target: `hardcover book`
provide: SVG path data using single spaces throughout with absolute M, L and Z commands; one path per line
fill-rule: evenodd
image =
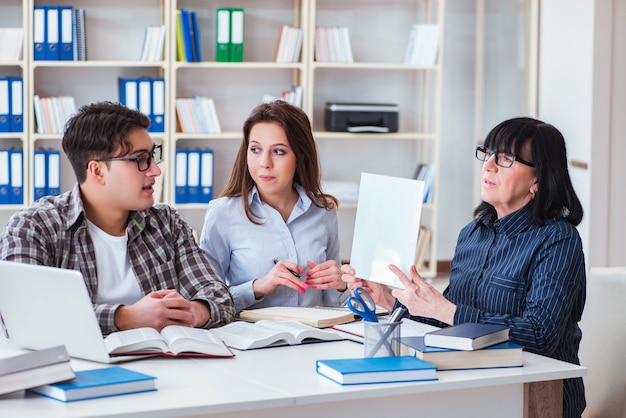
M 487 347 L 491 345 L 509 340 L 509 333 L 510 329 L 504 325 L 476 323 L 464 323 L 429 332 L 424 335 L 424 342 L 427 346 L 453 349 L 460 350 L 476 350 Z
M 222 341 L 213 334 L 211 330 L 172 325 L 166 327 L 159 333 L 156 329 L 147 327 L 120 331 L 109 334 L 104 340 L 107 351 L 112 355 L 121 355 L 156 354 L 169 357 L 183 356 L 206 357 L 233 357 L 234 355 Z
M 522 353 L 523 347 L 511 341 L 507 341 L 489 346 L 483 349 L 470 351 L 464 350 L 457 350 L 435 347 L 425 346 L 423 336 L 410 336 L 408 337 L 401 337 L 401 355 L 409 355 L 414 356 L 437 366 L 438 370 L 465 369 L 506 367 L 517 367 L 522 366 Z
M 316 372 L 339 384 L 346 385 L 369 383 L 380 383 L 437 380 L 436 371 L 436 366 L 412 356 L 393 356 L 389 357 L 377 357 L 342 359 L 322 360 L 316 360 Z
M 0 359 L 0 394 L 3 394 L 51 383 L 57 382 L 73 378 L 75 375 L 70 364 L 70 358 L 64 345 L 33 351 L 5 358 Z
M 65 402 L 110 396 L 150 391 L 156 390 L 155 383 L 155 377 L 117 366 L 76 372 L 76 378 L 64 382 L 41 386 L 30 389 L 31 392 Z
M 284 321 L 276 320 L 261 320 L 254 323 L 239 321 L 232 322 L 219 328 L 212 329 L 212 332 L 224 341 L 226 345 L 232 348 L 243 350 L 285 345 L 293 345 L 326 341 L 333 341 L 345 339 L 340 334 L 334 331 L 321 329 L 304 324 L 294 320 L 288 320 Z
M 353 313 L 346 308 L 320 307 L 279 306 L 278 306 L 248 310 L 244 310 L 239 314 L 240 319 L 248 321 L 268 320 L 294 320 L 313 327 L 324 328 L 339 324 L 349 323 L 355 321 L 355 317 Z

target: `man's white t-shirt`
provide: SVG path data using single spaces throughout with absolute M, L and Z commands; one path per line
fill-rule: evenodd
M 95 251 L 98 281 L 96 304 L 117 304 L 132 305 L 144 296 L 128 257 L 127 244 L 128 238 L 127 234 L 119 237 L 110 235 L 99 228 L 91 222 L 87 221 L 90 234 L 93 241 Z

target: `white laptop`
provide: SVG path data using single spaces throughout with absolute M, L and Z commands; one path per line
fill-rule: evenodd
M 0 261 L 0 311 L 9 341 L 18 346 L 29 349 L 41 349 L 64 344 L 70 356 L 105 363 L 113 363 L 143 358 L 147 356 L 110 356 L 107 352 L 95 313 L 81 273 L 77 271 L 43 266 L 4 261 Z

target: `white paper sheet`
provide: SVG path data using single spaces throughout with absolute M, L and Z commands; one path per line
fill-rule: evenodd
M 388 268 L 389 264 L 395 264 L 408 275 L 410 266 L 414 264 L 424 193 L 424 181 L 366 173 L 362 173 L 359 191 L 350 264 L 355 269 L 357 277 L 381 283 L 395 287 L 404 288 L 401 282 Z

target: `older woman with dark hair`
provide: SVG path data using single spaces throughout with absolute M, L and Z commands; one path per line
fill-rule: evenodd
M 449 287 L 441 294 L 422 278 L 413 266 L 409 277 L 394 265 L 389 267 L 403 282 L 405 289 L 390 289 L 382 285 L 356 278 L 354 270 L 348 265 L 343 266 L 343 280 L 349 283 L 349 287 L 364 286 L 372 294 L 379 305 L 392 309 L 403 304 L 415 319 L 440 326 L 467 323 L 505 324 L 510 328 L 510 339 L 524 346 L 525 350 L 579 365 L 578 351 L 582 333 L 578 325 L 584 308 L 586 283 L 585 264 L 581 240 L 576 227 L 581 221 L 583 214 L 582 206 L 575 192 L 568 172 L 565 141 L 562 135 L 554 126 L 532 118 L 521 117 L 502 122 L 489 133 L 483 145 L 476 148 L 476 158 L 483 163 L 481 175 L 481 204 L 475 209 L 475 219 L 461 230 L 452 262 Z M 564 380 L 563 416 L 579 417 L 586 406 L 582 378 Z
M 336 198 L 322 192 L 319 159 L 309 120 L 304 111 L 283 101 L 258 105 L 244 123 L 242 140 L 229 182 L 219 198 L 209 203 L 200 242 L 220 276 L 224 278 L 234 298 L 237 311 L 270 306 L 340 306 L 349 295 L 346 284 L 341 280 Z

